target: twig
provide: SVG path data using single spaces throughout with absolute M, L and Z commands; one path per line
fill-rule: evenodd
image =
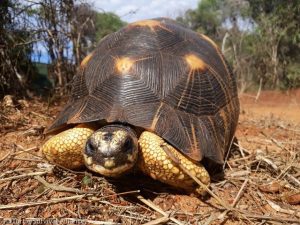
M 245 152 L 250 155 L 251 152 L 245 148 L 241 146 L 241 145 L 237 143 L 233 143 L 233 145 L 234 145 L 240 149 L 242 149 L 243 152 Z
M 273 202 L 267 199 L 266 200 L 271 207 L 277 212 L 279 212 L 287 214 L 300 216 L 300 213 L 293 210 L 284 209 L 280 207 L 280 206 Z
M 237 210 L 241 213 L 250 218 L 253 218 L 259 220 L 266 220 L 273 221 L 286 222 L 295 223 L 299 223 L 299 219 L 294 219 L 281 217 L 271 216 L 255 214 L 253 214 L 243 210 Z
M 0 160 L 0 162 L 6 159 L 7 157 L 11 155 L 11 153 L 9 152 L 3 156 Z
M 172 217 L 169 217 L 169 215 L 157 206 L 151 201 L 150 200 L 146 200 L 145 198 L 140 195 L 138 195 L 137 198 L 142 202 L 147 205 L 151 208 L 163 215 L 163 216 L 168 218 L 170 220 L 179 225 L 183 225 L 183 223 L 176 219 Z
M 31 151 L 34 151 L 38 149 L 38 147 L 37 146 L 26 149 L 25 149 L 21 146 L 19 145 L 17 146 L 23 150 L 21 150 L 11 154 L 13 156 L 23 153 Z
M 25 161 L 38 162 L 43 162 L 45 161 L 41 159 L 31 158 L 16 157 L 12 158 L 15 160 Z
M 222 41 L 222 45 L 221 50 L 224 55 L 225 53 L 225 47 L 226 41 L 229 36 L 229 34 L 227 31 L 224 36 Z
M 242 158 L 245 158 L 245 154 L 243 150 L 243 146 L 242 148 L 240 144 L 238 145 L 241 147 L 238 147 L 239 152 L 240 151 Z
M 293 162 L 291 162 L 290 165 L 287 166 L 284 170 L 280 170 L 279 168 L 279 171 L 280 173 L 276 179 L 278 179 L 283 176 L 286 176 L 293 181 L 296 185 L 300 187 L 300 182 L 296 177 L 292 175 L 287 172 L 293 165 Z
M 80 199 L 86 196 L 85 194 L 81 195 L 76 195 L 68 197 L 58 198 L 53 198 L 47 201 L 30 202 L 22 203 L 10 204 L 4 205 L 0 205 L 0 210 L 7 209 L 13 209 L 25 207 L 41 205 L 50 204 L 55 204 L 57 203 Z
M 220 214 L 219 212 L 217 213 L 212 213 L 207 220 L 204 225 L 210 225 L 213 221 L 218 220 L 220 220 L 218 224 L 222 224 L 222 222 L 221 221 L 224 221 L 225 215 L 226 215 L 228 211 L 227 210 L 225 211 Z
M 266 162 L 269 165 L 275 170 L 275 172 L 279 173 L 283 172 L 281 170 L 272 160 L 265 157 L 263 155 L 261 151 L 257 151 L 256 159 L 262 161 Z M 295 181 L 293 182 L 299 186 L 300 186 L 300 181 L 296 178 L 290 174 L 286 173 L 286 176 L 292 180 Z M 279 175 L 278 177 L 280 177 Z
M 230 154 L 232 145 L 234 141 L 234 137 L 232 137 L 229 147 L 228 147 L 226 155 L 224 160 L 223 169 L 225 169 L 225 166 L 227 162 L 229 155 Z
M 78 189 L 66 187 L 59 185 L 55 184 L 51 184 L 49 183 L 41 177 L 39 176 L 34 176 L 35 179 L 41 183 L 46 187 L 53 190 L 63 192 L 69 192 L 73 193 L 82 194 L 93 193 L 91 192 L 85 192 Z M 95 191 L 94 193 L 96 193 Z
M 283 146 L 276 140 L 275 139 L 270 137 L 267 135 L 262 131 L 260 133 L 264 136 L 272 141 L 275 145 L 283 150 L 289 151 L 287 150 L 289 149 L 287 149 Z
M 97 201 L 97 203 L 100 203 L 111 206 L 115 208 L 119 208 L 124 209 L 127 211 L 128 209 L 135 208 L 135 206 L 121 205 L 114 204 L 106 200 L 102 200 L 98 199 L 100 200 L 93 198 L 92 199 L 93 201 Z
M 247 178 L 242 185 L 238 193 L 235 198 L 233 203 L 232 204 L 233 209 L 235 207 L 243 192 L 245 187 L 249 180 Z
M 0 183 L 3 182 L 13 180 L 24 178 L 33 176 L 42 175 L 49 173 L 48 171 L 44 171 L 42 172 L 34 172 L 20 175 L 9 177 L 0 179 Z
M 286 174 L 286 176 L 292 180 L 295 184 L 297 184 L 298 187 L 300 187 L 300 181 L 296 178 L 290 174 Z
M 164 216 L 162 217 L 161 217 L 157 219 L 151 221 L 143 224 L 144 225 L 156 225 L 165 223 L 169 221 L 169 218 L 165 216 Z
M 94 197 L 91 198 L 92 201 L 98 201 L 102 200 L 106 198 L 112 197 L 125 195 L 132 194 L 140 193 L 140 190 L 132 190 L 134 191 L 129 191 L 118 193 L 113 194 L 99 197 L 98 198 Z
M 78 217 L 78 214 L 77 214 L 71 210 L 66 207 L 62 209 L 64 210 L 70 214 L 76 217 Z
M 21 197 L 29 192 L 33 191 L 34 190 L 38 187 L 39 183 L 37 182 L 36 182 L 30 186 L 26 187 L 23 189 L 22 190 L 20 193 L 16 194 L 16 198 L 20 198 Z
M 230 173 L 228 173 L 227 178 L 228 176 L 233 177 L 244 177 L 249 175 L 250 173 L 251 175 L 251 172 L 247 170 L 240 170 L 242 171 L 237 171 Z
M 20 168 L 16 169 L 3 172 L 2 173 L 0 176 L 0 178 L 6 176 L 8 174 L 19 172 L 26 171 L 27 170 L 31 170 L 34 168 L 28 167 L 26 168 Z
M 230 163 L 235 163 L 236 162 L 249 160 L 252 156 L 250 155 L 248 156 L 247 156 L 240 158 L 234 159 L 227 161 Z
M 262 151 L 261 150 L 257 150 L 256 159 L 262 161 L 266 162 L 266 163 L 272 167 L 275 171 L 275 172 L 279 172 L 279 170 L 278 166 L 274 163 L 273 162 L 273 161 L 269 159 L 264 156 L 263 155 Z
M 256 205 L 255 208 L 259 209 L 262 213 L 263 214 L 264 214 L 268 213 L 268 209 L 267 211 L 262 205 L 262 198 L 260 194 L 257 194 L 261 197 L 259 199 L 258 196 L 254 194 L 244 193 L 244 197 L 245 196 L 247 200 L 245 201 L 249 202 L 251 200 L 253 200 Z M 248 199 L 249 201 L 247 201 Z

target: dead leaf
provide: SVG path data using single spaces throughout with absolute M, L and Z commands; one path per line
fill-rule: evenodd
M 300 191 L 299 193 L 291 194 L 287 196 L 284 197 L 284 200 L 288 203 L 292 205 L 296 205 L 300 204 Z
M 280 183 L 276 182 L 272 182 L 274 183 L 263 185 L 261 185 L 257 188 L 263 192 L 270 193 L 276 193 L 280 192 L 281 188 L 282 190 L 282 185 L 281 187 Z

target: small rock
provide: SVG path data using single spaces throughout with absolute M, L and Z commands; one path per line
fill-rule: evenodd
M 17 101 L 22 108 L 28 108 L 29 106 L 29 105 L 28 101 L 24 100 L 20 99 L 22 100 L 19 100 Z
M 7 95 L 3 97 L 3 101 L 2 103 L 4 107 L 13 108 L 15 107 L 14 101 L 14 97 L 11 95 Z

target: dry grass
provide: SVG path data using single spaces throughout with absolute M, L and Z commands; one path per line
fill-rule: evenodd
M 31 221 L 38 222 L 39 218 L 47 219 L 48 225 L 58 220 L 62 223 L 101 224 L 206 224 L 299 224 L 300 218 L 300 151 L 300 122 L 291 123 L 289 119 L 279 115 L 257 113 L 250 110 L 249 101 L 242 105 L 242 112 L 237 133 L 238 142 L 233 142 L 233 147 L 226 158 L 224 178 L 213 182 L 210 189 L 217 197 L 207 196 L 201 199 L 189 194 L 179 192 L 165 185 L 138 174 L 131 175 L 117 180 L 107 179 L 84 170 L 80 171 L 72 171 L 48 164 L 43 158 L 39 151 L 39 147 L 43 142 L 42 132 L 45 126 L 51 122 L 59 109 L 59 105 L 48 107 L 45 103 L 37 99 L 16 107 L 2 107 L 0 111 L 0 130 L 1 134 L 0 143 L 0 218 L 35 218 Z M 298 110 L 300 115 L 299 104 L 292 110 Z M 259 108 L 259 104 L 255 103 L 255 107 Z

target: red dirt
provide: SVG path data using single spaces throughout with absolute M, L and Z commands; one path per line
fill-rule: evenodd
M 264 91 L 260 94 L 258 99 L 256 101 L 256 95 L 246 94 L 241 95 L 241 112 L 244 112 L 251 116 L 252 115 L 255 117 L 277 117 L 296 124 L 300 125 L 300 89 L 296 90 L 285 92 Z
M 256 102 L 254 94 L 241 94 L 241 112 L 239 124 L 236 135 L 242 150 L 233 149 L 230 154 L 226 165 L 224 179 L 212 183 L 211 187 L 212 191 L 228 204 L 232 204 L 241 189 L 243 183 L 247 182 L 235 207 L 242 212 L 229 212 L 223 215 L 224 209 L 212 196 L 200 199 L 192 195 L 175 191 L 169 187 L 138 174 L 134 176 L 128 176 L 117 181 L 106 179 L 90 173 L 76 173 L 55 167 L 55 170 L 40 176 L 47 182 L 84 191 L 96 191 L 96 194 L 78 199 L 54 204 L 42 204 L 38 206 L 19 206 L 20 203 L 50 201 L 54 198 L 60 198 L 78 195 L 71 192 L 65 192 L 52 190 L 30 175 L 23 178 L 11 178 L 16 176 L 36 172 L 45 171 L 46 162 L 42 157 L 38 149 L 21 152 L 32 147 L 38 147 L 44 142 L 42 131 L 54 118 L 63 103 L 49 106 L 38 98 L 28 102 L 29 106 L 4 107 L 0 108 L 0 166 L 1 170 L 0 179 L 0 217 L 9 218 L 79 218 L 84 219 L 83 224 L 96 224 L 92 221 L 108 221 L 123 224 L 142 224 L 163 216 L 139 201 L 135 194 L 117 195 L 121 192 L 141 190 L 141 195 L 152 201 L 172 217 L 189 224 L 205 223 L 210 224 L 251 224 L 263 221 L 291 224 L 299 219 L 300 204 L 292 205 L 287 200 L 293 193 L 299 193 L 299 187 L 296 182 L 300 180 L 299 154 L 300 142 L 300 90 L 287 93 L 270 91 L 263 91 Z M 285 212 L 277 212 L 274 207 L 274 203 Z M 274 192 L 268 192 L 268 188 L 272 187 L 279 188 Z M 8 206 L 16 206 L 11 209 L 4 209 Z M 272 164 L 278 168 L 272 168 Z

